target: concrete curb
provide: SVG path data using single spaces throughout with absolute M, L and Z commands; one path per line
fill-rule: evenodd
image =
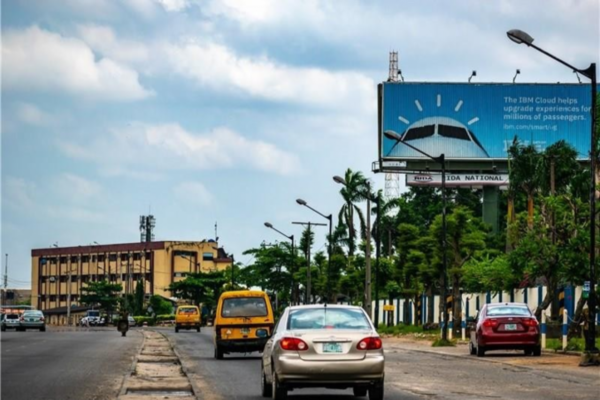
M 135 357 L 131 365 L 130 369 L 125 376 L 122 382 L 121 387 L 119 391 L 118 398 L 125 395 L 127 390 L 127 383 L 129 379 L 135 371 L 136 365 L 138 361 L 138 359 L 144 347 L 145 341 L 146 341 L 146 337 L 141 332 L 142 336 L 142 342 Z
M 173 351 L 177 357 L 181 366 L 182 370 L 187 377 L 192 387 L 196 399 L 200 400 L 201 393 L 202 393 L 196 382 L 192 379 L 190 377 L 189 369 L 184 364 L 183 360 L 169 336 L 164 334 L 160 332 L 157 332 L 167 339 Z

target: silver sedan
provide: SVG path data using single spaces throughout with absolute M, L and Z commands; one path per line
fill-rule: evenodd
M 275 399 L 285 399 L 288 392 L 296 388 L 319 387 L 338 389 L 353 388 L 355 396 L 369 396 L 369 400 L 381 400 L 384 395 L 384 368 L 385 362 L 382 342 L 369 318 L 362 308 L 342 305 L 306 305 L 286 308 L 271 337 L 264 348 L 261 366 L 261 388 L 263 396 Z

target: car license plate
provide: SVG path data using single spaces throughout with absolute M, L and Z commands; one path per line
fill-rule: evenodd
M 242 327 L 241 332 L 244 335 L 248 335 L 250 333 L 250 329 L 248 328 L 243 328 Z
M 517 329 L 517 325 L 515 324 L 505 324 L 505 330 L 510 331 L 516 331 Z
M 342 351 L 341 344 L 339 343 L 324 343 L 323 346 L 323 352 L 326 353 L 341 353 Z

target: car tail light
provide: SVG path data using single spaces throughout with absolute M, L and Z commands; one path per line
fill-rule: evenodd
M 19 322 L 20 320 L 21 322 L 25 320 L 24 319 L 23 316 L 20 316 L 19 318 Z
M 483 324 L 484 327 L 490 327 L 494 328 L 498 326 L 498 321 L 494 319 L 488 319 L 484 321 Z
M 525 326 L 532 327 L 536 327 L 538 326 L 538 322 L 537 320 L 533 318 L 528 318 L 530 319 L 524 319 L 522 320 L 522 324 Z
M 45 318 L 44 320 L 44 317 L 40 317 L 40 321 L 43 322 L 44 322 Z
M 369 337 L 362 340 L 358 343 L 357 348 L 359 350 L 377 350 L 382 348 L 382 342 L 380 338 L 378 337 Z
M 302 340 L 298 338 L 288 337 L 283 337 L 280 342 L 280 346 L 283 350 L 294 351 L 305 351 L 308 349 L 308 345 Z

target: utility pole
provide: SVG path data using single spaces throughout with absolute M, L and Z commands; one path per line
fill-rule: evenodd
M 3 285 L 3 289 L 4 287 L 3 293 L 2 304 L 6 303 L 7 292 L 8 278 L 8 253 L 6 253 L 5 256 L 5 267 Z
M 367 187 L 368 191 L 367 196 L 367 211 L 366 222 L 367 226 L 366 237 L 365 258 L 366 263 L 365 272 L 365 310 L 371 319 L 373 318 L 372 307 L 372 297 L 371 282 L 372 278 L 371 273 L 371 231 L 370 233 L 371 227 L 370 219 L 371 209 L 371 196 L 372 190 L 369 181 L 367 181 Z
M 311 304 L 311 253 L 310 236 L 311 230 L 311 226 L 327 226 L 327 224 L 310 222 L 291 222 L 294 224 L 302 225 L 308 227 L 307 246 L 307 282 L 305 300 L 305 304 Z

